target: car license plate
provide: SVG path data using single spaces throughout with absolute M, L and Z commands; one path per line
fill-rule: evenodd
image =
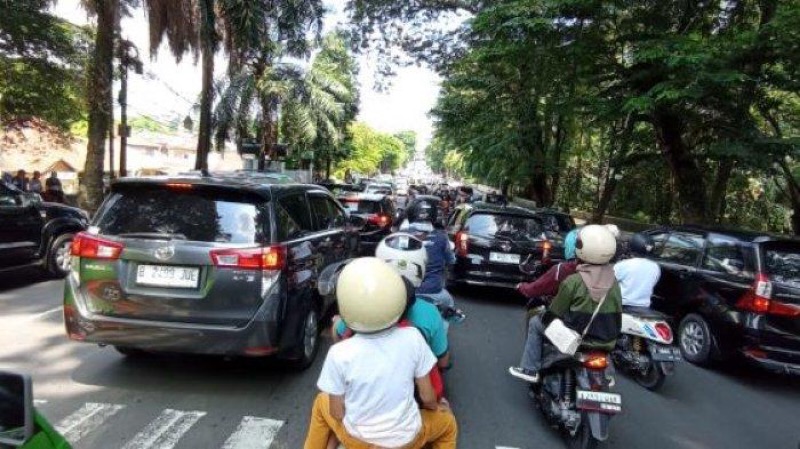
M 491 252 L 490 253 L 490 262 L 502 263 L 509 264 L 520 264 L 520 255 L 518 254 L 492 252 Z
M 614 414 L 621 412 L 621 397 L 619 394 L 591 391 L 577 390 L 576 403 L 578 409 L 598 411 L 599 412 Z
M 651 356 L 653 361 L 663 362 L 680 361 L 681 357 L 680 351 L 676 348 L 670 346 L 666 346 L 654 345 L 651 349 Z
M 199 284 L 199 268 L 184 267 L 176 266 L 150 265 L 138 265 L 137 272 L 136 282 L 140 285 L 161 287 L 184 288 L 197 288 Z

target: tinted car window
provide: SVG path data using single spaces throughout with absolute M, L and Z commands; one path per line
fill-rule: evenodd
M 314 227 L 311 220 L 310 210 L 303 194 L 297 194 L 281 198 L 278 202 L 288 215 L 296 224 L 301 232 L 314 232 Z
M 789 249 L 767 247 L 764 252 L 764 264 L 766 271 L 770 278 L 776 282 L 781 283 L 800 284 L 800 249 L 795 248 Z
M 732 241 L 710 241 L 704 258 L 702 264 L 702 268 L 727 275 L 744 278 L 753 278 L 752 267 L 750 263 L 752 250 Z
M 666 241 L 658 256 L 659 259 L 665 261 L 683 265 L 694 266 L 702 250 L 704 240 L 701 236 L 687 233 L 672 233 Z
M 470 216 L 467 220 L 465 227 L 466 231 L 470 234 L 489 238 L 502 237 L 516 241 L 529 241 L 538 240 L 541 236 L 543 232 L 543 227 L 541 222 L 537 218 L 512 215 L 477 213 Z
M 16 196 L 12 190 L 8 188 L 1 184 L 0 185 L 0 207 L 13 207 L 17 205 L 16 200 Z
M 342 203 L 348 211 L 352 213 L 367 214 L 377 214 L 381 212 L 381 205 L 379 202 L 370 200 L 347 200 Z
M 255 200 L 239 194 L 215 191 L 189 190 L 181 191 L 160 189 L 139 189 L 115 193 L 109 200 L 101 215 L 95 224 L 101 233 L 107 235 L 122 235 L 136 233 L 178 234 L 192 241 L 238 243 L 251 243 L 263 241 L 267 228 L 266 210 L 259 206 Z
M 279 241 L 283 241 L 290 240 L 301 237 L 304 231 L 301 227 L 289 214 L 284 207 L 278 205 L 276 208 L 276 219 L 278 230 L 278 237 Z

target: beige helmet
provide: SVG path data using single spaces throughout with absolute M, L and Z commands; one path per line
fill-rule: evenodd
M 616 251 L 616 240 L 611 232 L 604 225 L 587 225 L 580 229 L 578 233 L 578 238 L 576 242 L 576 256 L 585 263 L 599 265 L 608 263 L 613 257 Z
M 606 224 L 605 227 L 611 232 L 613 236 L 617 239 L 620 237 L 620 230 L 618 226 L 614 224 Z
M 337 300 L 340 313 L 347 326 L 356 332 L 373 333 L 389 328 L 397 322 L 405 310 L 407 298 L 406 286 L 400 275 L 390 266 L 385 262 L 375 257 L 365 257 L 354 260 L 346 265 L 339 275 L 336 287 Z

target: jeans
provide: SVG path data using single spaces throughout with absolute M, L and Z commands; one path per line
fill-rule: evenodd
M 542 322 L 541 315 L 537 315 L 529 319 L 528 327 L 528 331 L 520 367 L 528 371 L 537 372 L 541 369 L 543 341 L 545 327 Z

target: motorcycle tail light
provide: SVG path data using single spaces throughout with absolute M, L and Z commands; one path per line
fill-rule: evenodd
M 670 326 L 665 323 L 656 323 L 654 327 L 661 338 L 663 340 L 668 343 L 672 343 L 673 337 L 672 332 Z
M 608 367 L 608 357 L 603 353 L 591 353 L 586 355 L 583 361 L 584 366 L 590 369 L 599 370 L 604 369 Z

